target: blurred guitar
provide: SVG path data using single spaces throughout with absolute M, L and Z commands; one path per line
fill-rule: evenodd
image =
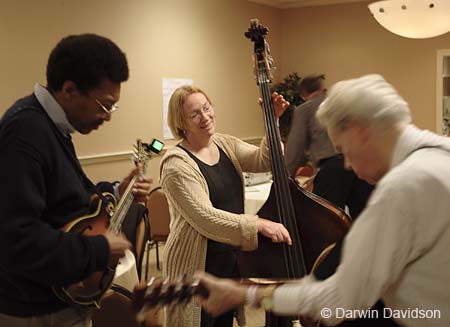
M 195 279 L 184 275 L 176 281 L 164 280 L 160 278 L 151 278 L 147 284 L 140 284 L 135 287 L 132 298 L 132 310 L 136 313 L 138 321 L 144 321 L 144 317 L 149 324 L 149 318 L 148 314 L 152 312 L 156 316 L 158 311 L 165 306 L 173 307 L 179 305 L 184 305 L 191 301 L 194 296 L 198 296 L 206 298 L 209 296 L 209 291 L 201 284 L 199 279 Z M 238 282 L 248 285 L 264 285 L 283 284 L 286 280 L 280 280 L 258 279 L 243 279 Z M 154 324 L 150 323 L 151 326 L 159 326 L 159 322 L 154 322 Z

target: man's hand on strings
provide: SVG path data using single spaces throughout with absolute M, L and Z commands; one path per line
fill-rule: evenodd
M 102 235 L 104 235 L 109 245 L 110 253 L 110 261 L 113 262 L 117 262 L 118 259 L 124 256 L 125 256 L 125 252 L 127 249 L 131 249 L 131 244 L 126 238 L 123 233 L 116 234 L 115 232 L 111 231 L 107 231 Z
M 123 195 L 130 182 L 134 176 L 138 175 L 137 179 L 133 186 L 132 191 L 136 202 L 147 202 L 149 191 L 150 193 L 151 183 L 154 181 L 150 177 L 142 175 L 142 165 L 138 164 L 130 173 L 128 176 L 123 179 L 119 186 L 119 193 L 121 197 Z

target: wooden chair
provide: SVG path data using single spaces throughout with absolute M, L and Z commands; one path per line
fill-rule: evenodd
M 136 317 L 136 313 L 132 305 L 132 293 L 127 289 L 119 285 L 113 284 L 101 300 L 99 309 L 94 310 L 92 317 L 92 327 L 163 327 L 163 314 L 161 308 L 156 308 L 148 309 L 145 315 L 145 321 L 139 322 Z
M 161 187 L 157 187 L 149 193 L 149 197 L 147 201 L 147 206 L 150 229 L 150 241 L 148 242 L 147 257 L 146 259 L 147 263 L 147 267 L 145 276 L 145 280 L 147 280 L 147 276 L 149 257 L 149 252 L 153 245 L 156 249 L 157 269 L 160 270 L 158 242 L 165 242 L 167 238 L 169 233 L 170 215 L 169 208 L 166 196 L 164 192 Z
M 92 317 L 92 323 L 93 327 L 109 327 L 113 326 L 122 327 L 138 327 L 143 326 L 137 320 L 131 306 L 132 293 L 128 290 L 118 285 L 113 284 L 102 299 L 100 303 L 100 309 L 94 311 Z
M 297 169 L 296 174 L 296 178 L 295 178 L 300 186 L 307 190 L 311 192 L 313 192 L 313 186 L 314 178 L 317 172 L 317 170 L 310 166 L 302 166 Z

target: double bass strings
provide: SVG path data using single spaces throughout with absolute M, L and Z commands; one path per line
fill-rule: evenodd
M 266 73 L 266 67 L 265 62 L 261 60 L 258 64 L 259 69 L 258 76 L 258 82 L 260 86 L 263 100 L 264 118 L 270 145 L 269 150 L 271 158 L 275 191 L 277 195 L 276 199 L 280 222 L 287 227 L 293 241 L 293 247 L 283 243 L 283 251 L 285 256 L 286 270 L 288 274 L 287 278 L 296 278 L 305 274 L 304 261 L 301 244 L 299 239 L 294 207 L 293 208 L 291 193 L 289 188 L 287 172 L 282 154 L 278 127 L 276 123 L 271 97 L 271 93 L 269 85 L 270 81 Z

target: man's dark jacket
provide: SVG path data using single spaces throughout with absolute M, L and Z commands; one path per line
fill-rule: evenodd
M 84 279 L 97 270 L 104 270 L 107 264 L 109 249 L 106 239 L 102 236 L 88 237 L 60 231 L 61 227 L 74 219 L 87 213 L 93 189 L 79 166 L 70 136 L 64 136 L 49 117 L 33 94 L 17 101 L 5 114 L 0 122 L 0 313 L 16 316 L 33 316 L 57 311 L 68 306 L 53 294 L 51 287 L 71 284 Z

